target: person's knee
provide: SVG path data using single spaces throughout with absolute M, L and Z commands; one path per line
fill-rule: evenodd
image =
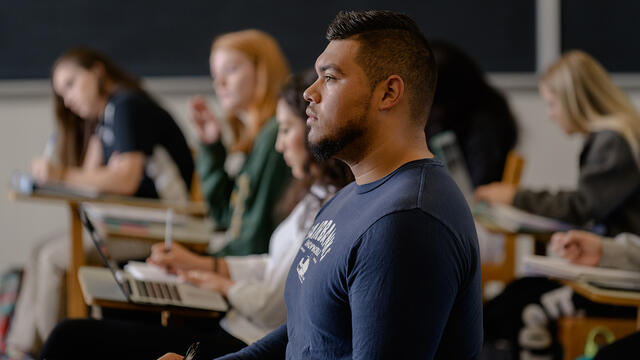
M 38 263 L 42 270 L 49 272 L 53 271 L 58 272 L 63 272 L 67 268 L 70 256 L 68 243 L 63 241 L 50 241 L 41 248 L 38 255 Z

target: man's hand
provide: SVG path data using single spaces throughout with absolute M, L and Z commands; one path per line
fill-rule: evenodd
M 573 230 L 566 233 L 557 233 L 553 234 L 551 242 L 551 249 L 560 256 L 575 264 L 591 266 L 597 266 L 600 262 L 602 255 L 602 238 L 595 234 L 584 231 Z

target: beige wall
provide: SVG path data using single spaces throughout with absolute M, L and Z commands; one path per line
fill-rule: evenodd
M 15 170 L 28 170 L 30 159 L 42 152 L 45 142 L 53 127 L 53 114 L 47 81 L 9 82 L 0 82 L 0 184 L 4 185 L 0 199 L 0 271 L 10 266 L 17 266 L 24 263 L 35 243 L 56 231 L 63 231 L 67 228 L 68 217 L 65 206 L 31 202 L 10 202 L 5 194 L 10 175 Z M 529 186 L 571 187 L 577 180 L 577 157 L 581 142 L 580 138 L 568 138 L 547 118 L 544 104 L 537 94 L 534 76 L 520 76 L 500 75 L 491 78 L 504 91 L 520 124 L 521 134 L 518 150 L 527 158 L 522 183 Z M 186 120 L 188 98 L 195 93 L 210 93 L 208 78 L 178 78 L 174 79 L 153 79 L 147 81 L 147 87 L 155 96 L 175 117 L 186 132 L 189 139 L 193 144 L 193 134 Z M 631 86 L 626 86 L 636 104 L 640 105 L 640 88 Z M 624 85 L 629 77 L 622 77 L 618 81 Z

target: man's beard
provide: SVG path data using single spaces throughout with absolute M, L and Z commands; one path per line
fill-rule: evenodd
M 356 143 L 354 148 L 349 150 L 349 154 L 340 154 L 341 160 L 345 161 L 353 156 L 359 158 L 363 149 L 367 145 L 360 143 L 365 134 L 367 119 L 367 111 L 370 105 L 371 99 L 371 94 L 369 97 L 363 100 L 359 107 L 359 114 L 351 117 L 344 125 L 335 132 L 326 136 L 325 138 L 320 140 L 316 143 L 308 142 L 309 148 L 314 157 L 319 161 L 325 161 L 333 157 L 344 150 L 347 146 Z
M 331 158 L 339 152 L 343 150 L 346 146 L 361 138 L 365 131 L 360 127 L 352 124 L 349 126 L 342 129 L 340 133 L 330 138 L 326 138 L 315 144 L 309 142 L 309 147 L 314 157 L 319 161 L 325 161 Z

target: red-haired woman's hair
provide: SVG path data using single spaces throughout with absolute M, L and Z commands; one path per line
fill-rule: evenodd
M 228 120 L 235 139 L 232 150 L 248 153 L 251 149 L 254 141 L 264 124 L 274 115 L 279 93 L 289 74 L 289 67 L 286 59 L 276 40 L 271 36 L 259 30 L 246 30 L 224 34 L 216 38 L 212 44 L 211 52 L 225 48 L 236 50 L 244 54 L 254 64 L 256 72 L 256 84 L 253 99 L 248 109 L 249 121 L 245 124 L 232 114 Z

